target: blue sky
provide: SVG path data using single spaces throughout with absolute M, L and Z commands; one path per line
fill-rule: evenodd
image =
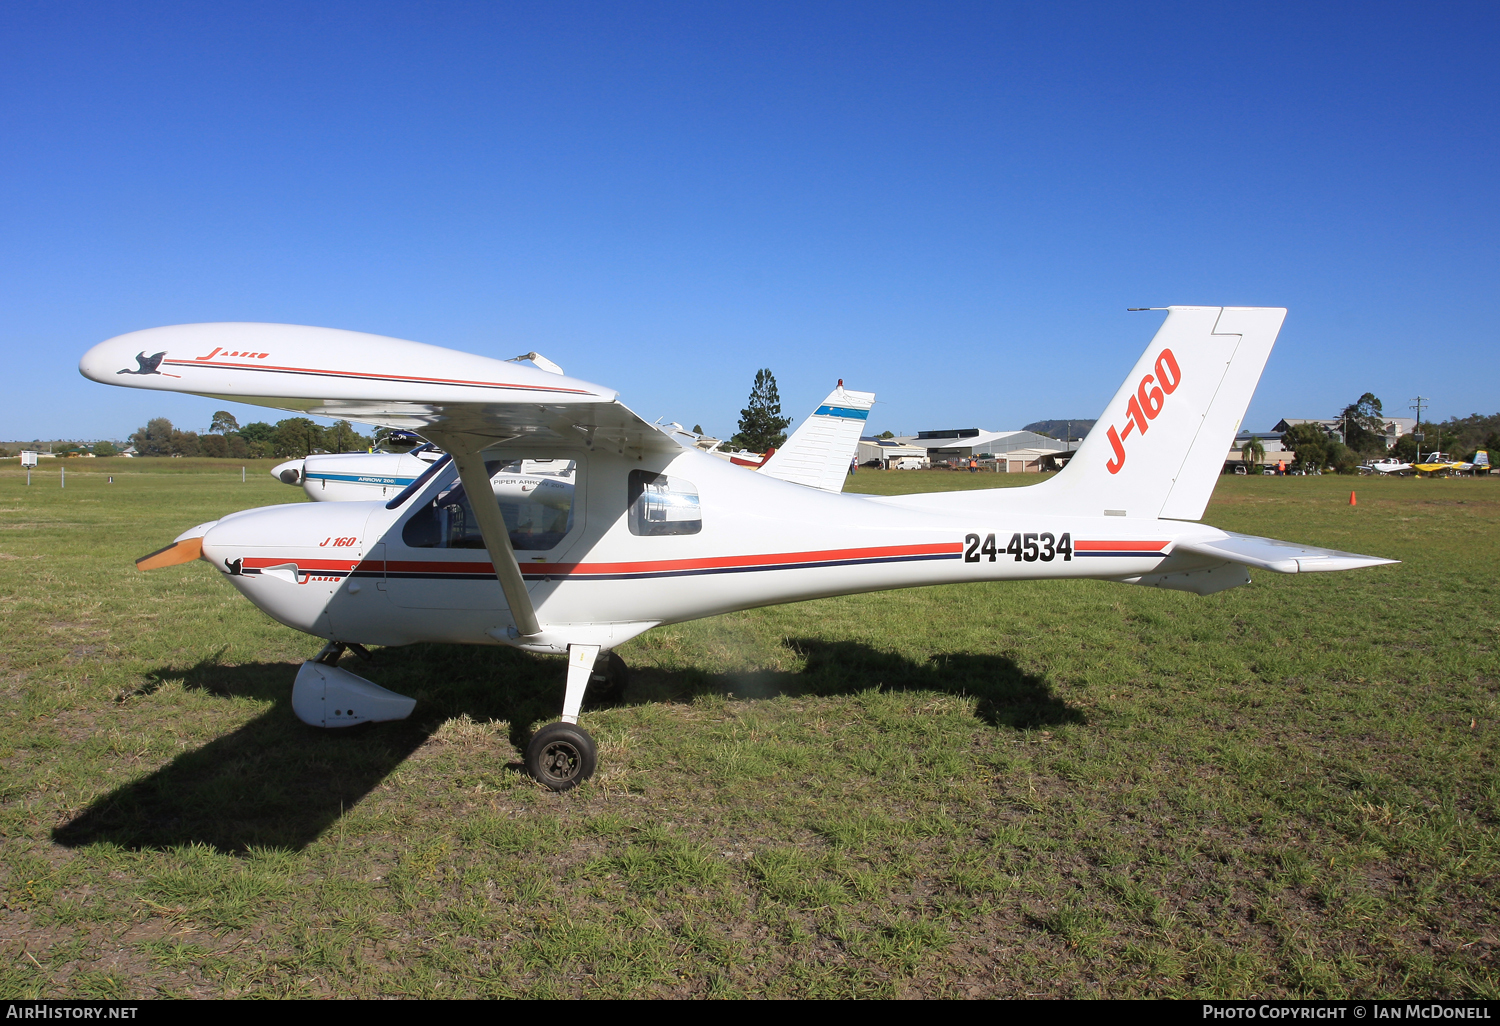
M 1266 428 L 1279 416 L 1329 416 L 1368 389 L 1398 415 L 1419 391 L 1439 417 L 1497 410 L 1499 6 L 1492 4 L 1078 5 L 1017 3 L 65 4 L 0 4 L 0 349 L 5 361 L 0 438 L 123 437 L 153 415 L 202 431 L 219 402 L 101 387 L 78 376 L 77 359 L 94 342 L 141 327 L 207 320 L 285 321 L 372 331 L 506 358 L 536 348 L 575 375 L 615 388 L 636 412 L 731 433 L 757 367 L 774 369 L 788 414 L 803 417 L 838 379 L 880 394 L 872 428 L 1015 427 L 1039 418 L 1098 415 L 1162 317 L 1123 310 L 1172 303 L 1288 306 L 1291 312 L 1245 423 Z

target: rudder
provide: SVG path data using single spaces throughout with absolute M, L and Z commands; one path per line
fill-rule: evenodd
M 1283 308 L 1169 307 L 1169 315 L 1068 466 L 1055 479 L 1038 488 L 1037 499 L 1050 507 L 1081 515 L 1104 515 L 1195 520 L 1202 516 L 1286 314 Z

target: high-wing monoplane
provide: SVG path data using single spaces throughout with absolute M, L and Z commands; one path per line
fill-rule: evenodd
M 1377 460 L 1373 460 L 1360 466 L 1359 471 L 1364 474 L 1374 473 L 1384 475 L 1408 476 L 1414 471 L 1411 463 L 1395 457 L 1387 457 Z
M 625 670 L 613 648 L 655 626 L 764 605 L 886 589 L 976 581 L 1093 578 L 1208 595 L 1250 582 L 1247 567 L 1287 574 L 1369 567 L 1394 561 L 1232 533 L 1198 523 L 1286 313 L 1282 309 L 1175 306 L 1066 469 L 1032 487 L 896 496 L 855 495 L 738 468 L 688 445 L 631 412 L 611 389 L 544 370 L 402 340 L 324 328 L 244 323 L 182 325 L 135 332 L 96 345 L 80 361 L 83 375 L 104 383 L 191 393 L 418 432 L 446 453 L 399 493 L 383 501 L 302 503 L 240 511 L 183 532 L 171 545 L 138 561 L 142 570 L 202 558 L 259 607 L 282 623 L 328 641 L 295 677 L 292 707 L 309 724 L 334 727 L 407 716 L 414 703 L 335 665 L 348 646 L 441 642 L 502 645 L 568 656 L 561 720 L 535 732 L 524 755 L 529 773 L 553 790 L 569 789 L 595 771 L 595 746 L 577 721 L 587 688 L 618 688 Z M 494 493 L 490 481 L 506 464 L 543 459 L 572 461 L 574 484 L 566 501 Z M 160 353 L 149 370 L 137 353 Z

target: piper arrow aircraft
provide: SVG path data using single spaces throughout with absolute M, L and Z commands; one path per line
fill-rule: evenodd
M 422 453 L 378 453 L 316 454 L 278 465 L 271 473 L 284 483 L 301 485 L 308 497 L 314 501 L 364 501 L 390 498 L 409 486 L 444 455 L 436 447 L 425 446 Z M 512 461 L 499 468 L 491 481 L 497 496 L 506 491 L 520 497 L 538 489 L 560 501 L 570 501 L 575 468 L 572 461 L 559 459 Z
M 270 473 L 285 484 L 300 485 L 312 501 L 342 501 L 387 498 L 401 491 L 443 455 L 434 446 L 426 444 L 406 453 L 390 452 L 327 454 L 319 453 L 277 464 Z
M 886 589 L 981 581 L 1091 578 L 1207 595 L 1249 583 L 1248 567 L 1287 574 L 1365 568 L 1395 561 L 1243 535 L 1198 524 L 1285 315 L 1284 309 L 1175 306 L 1066 469 L 1032 487 L 896 496 L 850 495 L 741 469 L 680 442 L 623 406 L 612 389 L 544 370 L 394 338 L 324 328 L 246 323 L 184 325 L 137 331 L 98 344 L 81 359 L 80 371 L 99 383 L 182 392 L 418 432 L 447 453 L 400 493 L 384 501 L 301 503 L 241 511 L 192 528 L 136 564 L 143 570 L 203 558 L 270 617 L 328 643 L 297 672 L 292 708 L 309 725 L 336 727 L 406 717 L 415 704 L 336 665 L 348 647 L 436 642 L 501 645 L 568 656 L 560 720 L 536 731 L 524 755 L 530 775 L 553 790 L 568 790 L 596 771 L 596 746 L 577 721 L 587 689 L 607 693 L 623 686 L 626 670 L 613 648 L 653 627 L 759 606 Z M 552 505 L 492 492 L 491 479 L 502 464 L 530 459 L 571 460 L 576 469 L 571 501 Z

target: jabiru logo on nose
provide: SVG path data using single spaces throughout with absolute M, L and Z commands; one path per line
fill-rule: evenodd
M 217 357 L 231 358 L 264 359 L 268 357 L 269 353 L 258 352 L 228 351 L 216 346 L 210 353 L 203 356 L 195 357 L 195 361 L 209 361 Z

